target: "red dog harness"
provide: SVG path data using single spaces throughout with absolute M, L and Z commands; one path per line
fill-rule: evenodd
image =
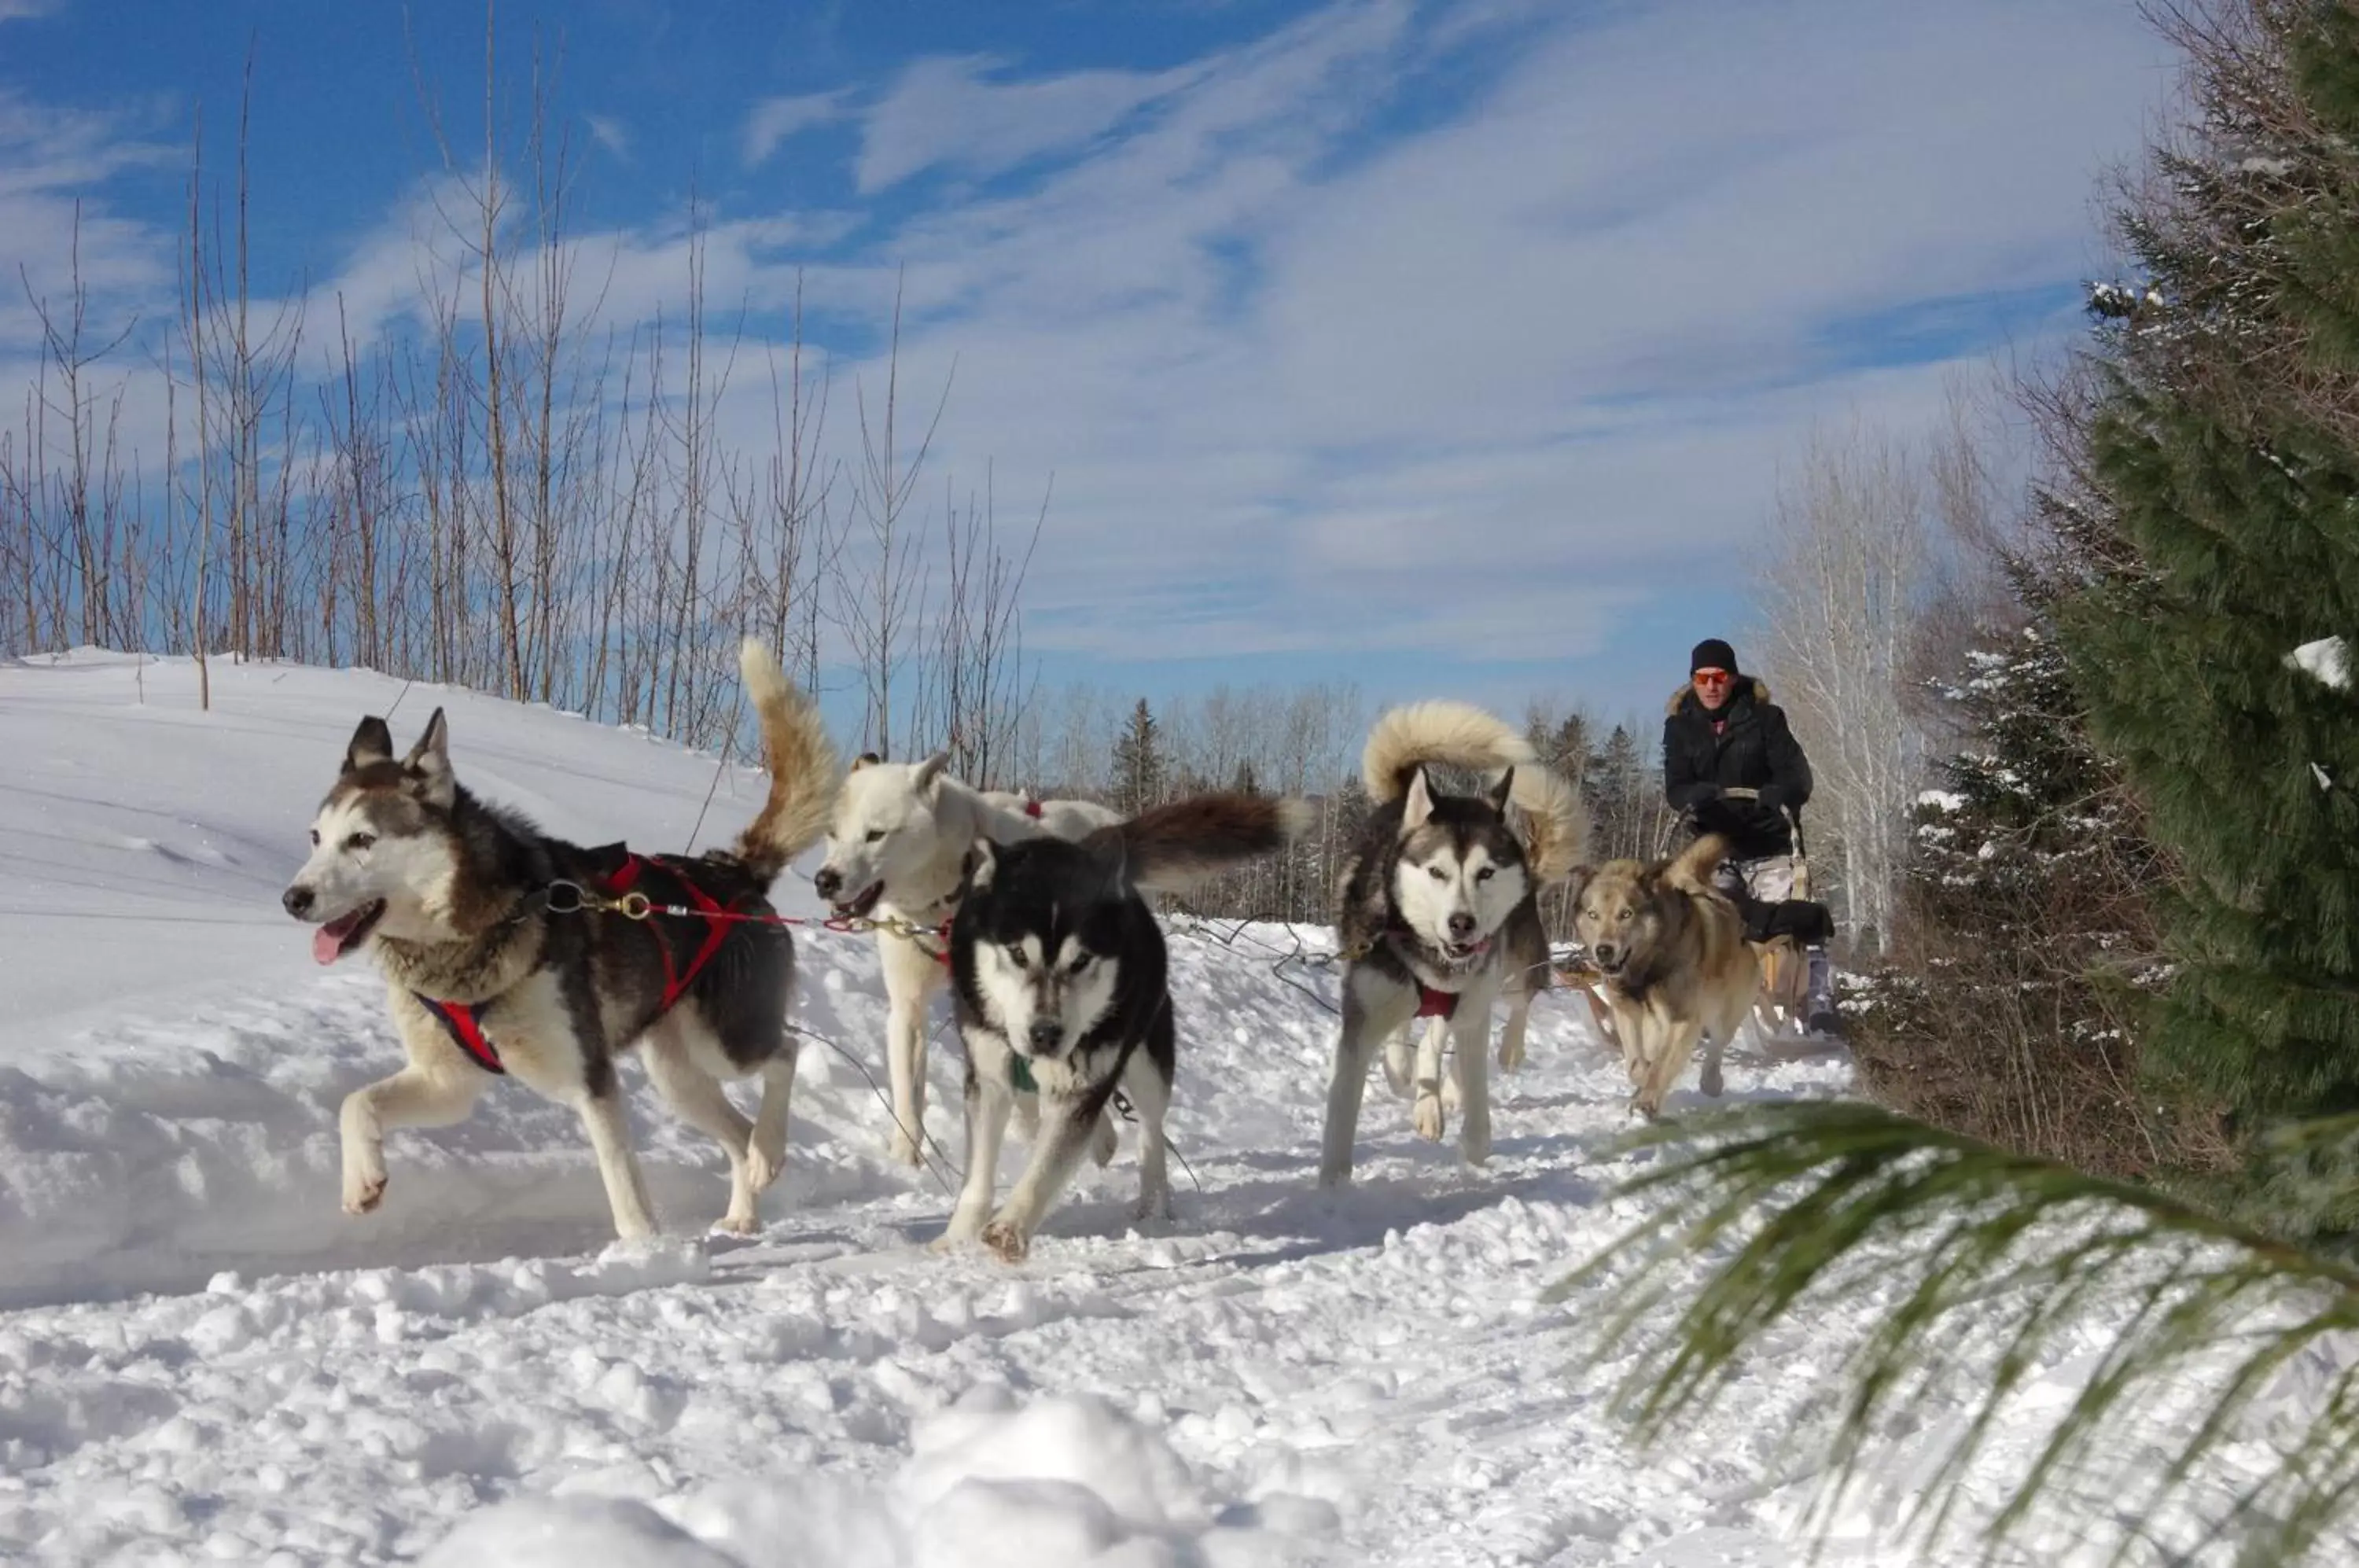
M 722 947 L 734 923 L 728 911 L 667 857 L 645 857 L 633 854 L 600 885 L 602 893 L 617 898 L 636 889 L 643 873 L 651 870 L 668 877 L 696 915 L 702 917 L 706 929 L 702 941 L 683 968 L 679 964 L 670 943 L 657 932 L 658 950 L 666 975 L 665 988 L 654 1014 L 641 1026 L 642 1030 L 674 1007 Z M 483 1069 L 498 1076 L 507 1071 L 482 1026 L 482 1017 L 497 998 L 475 1004 L 447 1001 L 412 991 L 413 997 L 437 1019 L 456 1044 Z

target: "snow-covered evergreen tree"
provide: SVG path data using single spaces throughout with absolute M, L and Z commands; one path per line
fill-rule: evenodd
M 2123 223 L 2143 278 L 2100 299 L 2103 387 L 2085 427 L 2085 467 L 2121 561 L 2060 606 L 2060 626 L 2098 743 L 2117 757 L 2184 874 L 2167 911 L 2173 979 L 2151 1022 L 2148 1062 L 2206 1085 L 2257 1126 L 2274 1117 L 2359 1108 L 2359 702 L 2288 660 L 2298 647 L 2359 630 L 2359 19 L 2348 5 L 2259 5 L 2194 37 L 2201 125 L 2165 156 Z
M 2138 998 L 2158 987 L 2168 971 L 2158 959 L 2152 901 L 2164 876 L 2136 800 L 2090 738 L 2062 646 L 2037 621 L 1967 655 L 1964 668 L 1937 688 L 1962 740 L 1917 808 L 1903 893 L 1905 963 L 1875 978 L 1851 1029 L 1864 1083 L 1873 1096 L 1927 1121 L 2014 1149 L 2119 1175 L 2205 1164 L 2212 1143 L 2206 1114 L 2173 1094 L 2138 1094 Z

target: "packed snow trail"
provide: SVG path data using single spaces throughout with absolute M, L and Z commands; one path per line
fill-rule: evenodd
M 1628 1171 L 1598 1152 L 1627 1122 L 1625 1081 L 1564 996 L 1540 1001 L 1525 1072 L 1495 1078 L 1496 1154 L 1481 1171 L 1410 1134 L 1407 1106 L 1372 1084 L 1355 1187 L 1330 1195 L 1312 1187 L 1336 992 L 1323 930 L 1173 923 L 1181 1075 L 1173 1116 L 1180 1218 L 1143 1235 L 1130 1225 L 1135 1150 L 1085 1174 L 1023 1267 L 926 1249 L 947 1220 L 959 1151 L 956 1045 L 938 1029 L 928 1125 L 940 1149 L 928 1174 L 883 1164 L 882 993 L 870 939 L 802 930 L 797 1022 L 809 1032 L 786 1171 L 750 1241 L 704 1238 L 726 1195 L 719 1151 L 670 1119 L 628 1068 L 631 1118 L 668 1238 L 619 1249 L 577 1118 L 512 1083 L 495 1084 L 465 1124 L 392 1138 L 386 1207 L 363 1220 L 339 1213 L 334 1117 L 340 1096 L 398 1060 L 377 981 L 361 965 L 319 972 L 274 900 L 357 714 L 392 706 L 402 687 L 368 674 L 216 665 L 216 713 L 198 715 L 188 666 L 86 656 L 1 667 L 0 887 L 0 938 L 16 996 L 0 1028 L 0 1561 L 38 1564 L 424 1562 L 525 1568 L 1062 1568 L 1071 1565 L 1653 1563 L 1677 1568 L 1797 1562 L 1812 1442 L 1842 1384 L 1816 1324 L 1780 1330 L 1698 1441 L 1642 1454 L 1603 1407 L 1620 1367 L 1590 1359 L 1597 1295 L 1543 1305 L 1545 1290 L 1646 1214 L 1605 1194 Z M 461 778 L 573 836 L 681 847 L 715 779 L 714 760 L 543 711 L 419 687 L 400 697 L 398 737 L 446 704 Z M 1839 1519 L 1833 1563 L 1893 1563 L 1873 1529 L 1914 1490 L 1945 1433 L 1891 1433 L 1875 1477 Z M 1735 1096 L 1840 1093 L 1840 1062 L 1772 1062 L 1740 1050 L 1728 1071 Z M 725 768 L 699 844 L 732 833 L 762 793 L 757 773 Z M 2038 1432 L 2008 1431 L 1990 1463 L 2018 1463 Z M 2087 1368 L 2071 1362 L 2048 1370 L 2060 1398 Z M 783 907 L 813 911 L 790 875 Z

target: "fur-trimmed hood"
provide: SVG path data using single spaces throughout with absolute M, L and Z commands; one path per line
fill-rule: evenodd
M 1684 702 L 1693 694 L 1691 682 L 1682 682 L 1670 695 L 1665 708 L 1666 717 L 1675 716 L 1680 711 Z M 1771 691 L 1766 681 L 1756 677 L 1739 676 L 1738 680 L 1748 684 L 1753 701 L 1759 704 L 1767 704 L 1771 700 Z

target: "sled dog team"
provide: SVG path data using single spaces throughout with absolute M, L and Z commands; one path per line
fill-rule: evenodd
M 690 857 L 562 843 L 460 784 L 440 709 L 404 755 L 379 717 L 362 721 L 311 828 L 312 852 L 282 897 L 325 964 L 366 949 L 384 974 L 406 1064 L 342 1105 L 342 1206 L 357 1215 L 383 1201 L 386 1131 L 458 1122 L 495 1076 L 511 1075 L 582 1116 L 621 1237 L 657 1229 L 618 1098 L 617 1057 L 637 1044 L 656 1090 L 683 1119 L 720 1141 L 731 1168 L 724 1231 L 756 1230 L 759 1194 L 782 1171 L 799 1040 L 786 1024 L 796 955 L 766 893 L 792 859 L 824 837 L 829 849 L 813 886 L 841 916 L 874 920 L 886 986 L 894 1158 L 921 1160 L 926 1006 L 947 985 L 964 1053 L 965 1180 L 940 1247 L 980 1240 L 1004 1260 L 1018 1261 L 1084 1158 L 1112 1159 L 1117 1101 L 1139 1120 L 1140 1217 L 1169 1214 L 1164 1131 L 1179 1040 L 1161 931 L 1147 900 L 1284 847 L 1312 824 L 1306 801 L 1212 791 L 1123 818 L 1101 806 L 976 790 L 950 775 L 940 754 L 914 765 L 860 758 L 843 777 L 815 709 L 750 640 L 740 661 L 771 779 L 766 800 L 734 844 Z M 1443 700 L 1391 709 L 1369 735 L 1362 771 L 1375 804 L 1337 889 L 1343 1010 L 1318 1174 L 1322 1186 L 1349 1181 L 1368 1065 L 1377 1051 L 1420 1136 L 1438 1139 L 1454 1101 L 1464 1159 L 1490 1153 L 1489 1033 L 1495 1002 L 1508 1006 L 1499 1063 L 1521 1065 L 1527 1016 L 1551 973 L 1538 895 L 1570 881 L 1578 938 L 1594 961 L 1639 1110 L 1653 1116 L 1704 1037 L 1703 1090 L 1720 1093 L 1720 1053 L 1752 1005 L 1759 974 L 1735 905 L 1712 881 L 1726 844 L 1708 834 L 1669 862 L 1582 866 L 1587 822 L 1577 793 L 1494 715 Z M 1006 1198 L 997 1193 L 997 1157 L 1011 1115 L 1019 1119 L 1029 1159 Z M 726 1096 L 726 1080 L 760 1078 L 751 1121 Z M 1442 768 L 1476 778 L 1474 793 L 1451 792 Z

